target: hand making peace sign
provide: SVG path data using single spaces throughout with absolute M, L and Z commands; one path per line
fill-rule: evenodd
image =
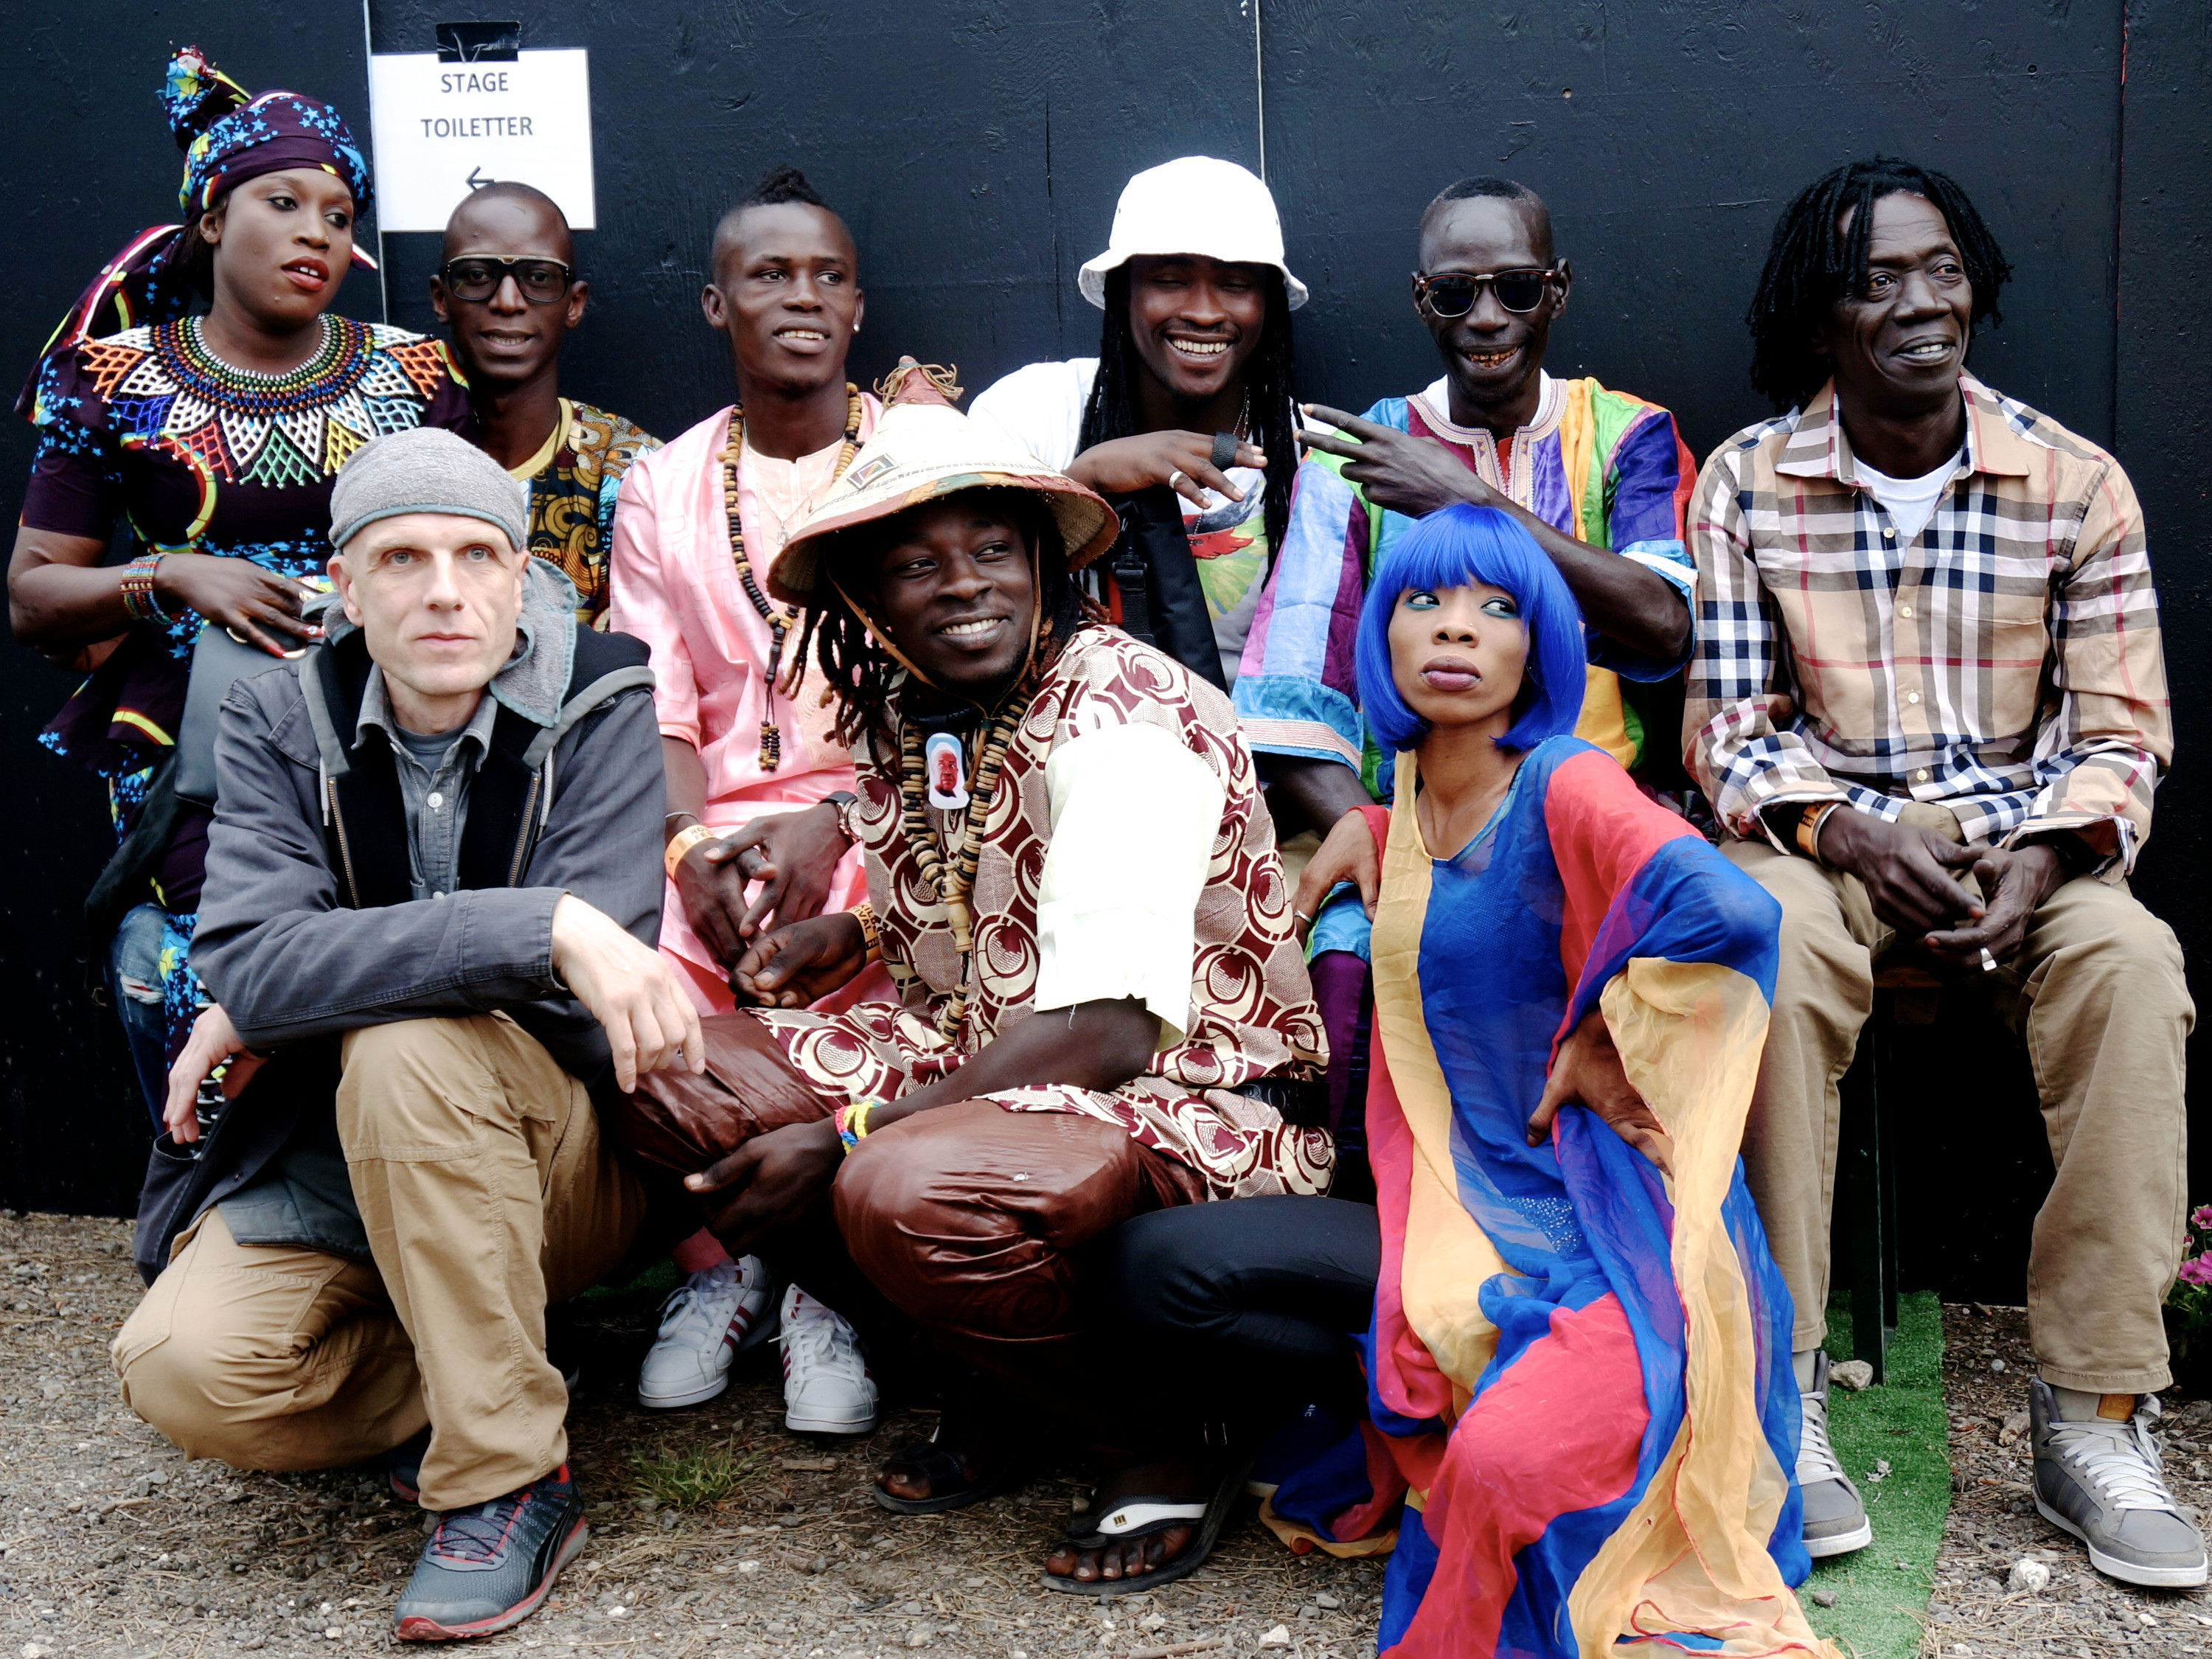
M 1509 503 L 1463 465 L 1443 444 L 1318 404 L 1307 404 L 1303 411 L 1312 419 L 1338 428 L 1335 434 L 1301 429 L 1297 435 L 1301 445 L 1348 459 L 1342 471 L 1373 504 L 1413 518 L 1462 501 L 1480 506 L 1510 507 Z

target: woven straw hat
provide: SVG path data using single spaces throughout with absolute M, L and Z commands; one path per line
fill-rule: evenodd
M 1289 309 L 1304 305 L 1309 289 L 1287 267 L 1279 211 L 1267 185 L 1247 169 L 1230 161 L 1188 155 L 1141 172 L 1131 178 L 1119 198 L 1108 248 L 1079 268 L 1078 289 L 1093 307 L 1104 307 L 1106 275 L 1135 256 L 1203 255 L 1225 263 L 1263 264 L 1275 268 L 1283 276 Z
M 959 394 L 945 371 L 927 369 L 904 357 L 880 387 L 886 405 L 871 438 L 822 501 L 799 526 L 768 570 L 766 586 L 771 596 L 787 605 L 816 605 L 825 586 L 821 558 L 830 537 L 961 490 L 983 487 L 1012 487 L 1043 495 L 1062 534 L 1069 570 L 1079 569 L 1109 550 L 1119 531 L 1115 514 L 1097 494 L 976 426 L 950 401 Z

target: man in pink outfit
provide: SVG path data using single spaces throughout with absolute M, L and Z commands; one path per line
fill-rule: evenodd
M 858 854 L 840 832 L 855 774 L 848 753 L 835 738 L 818 672 L 801 672 L 801 617 L 767 599 L 763 579 L 775 556 L 874 428 L 880 404 L 845 380 L 845 356 L 865 307 L 849 231 L 795 168 L 773 169 L 716 227 L 702 305 L 708 323 L 730 341 L 738 399 L 631 467 L 622 485 L 613 523 L 609 625 L 649 645 L 667 786 L 665 896 L 660 947 L 703 1014 L 733 1007 L 728 974 L 756 931 L 863 902 L 867 890 Z M 866 1433 L 876 1423 L 877 1392 L 845 1322 L 792 1286 L 777 1310 L 769 1270 L 753 1255 L 734 1261 L 703 1231 L 674 1253 L 688 1279 L 671 1297 L 638 1386 L 641 1404 L 668 1409 L 719 1396 L 737 1354 L 782 1327 L 788 1425 L 811 1432 Z

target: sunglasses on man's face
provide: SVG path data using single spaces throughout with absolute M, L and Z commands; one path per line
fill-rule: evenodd
M 564 295 L 572 283 L 571 268 L 561 261 L 544 258 L 501 258 L 468 256 L 447 262 L 441 273 L 448 292 L 456 299 L 472 302 L 489 300 L 510 274 L 526 301 L 541 304 L 552 303 Z
M 1431 313 L 1441 319 L 1454 319 L 1467 316 L 1478 302 L 1483 287 L 1492 287 L 1503 309 L 1516 314 L 1527 314 L 1540 307 L 1552 283 L 1562 275 L 1562 269 L 1519 269 L 1481 275 L 1451 273 L 1435 275 L 1414 274 L 1417 295 Z

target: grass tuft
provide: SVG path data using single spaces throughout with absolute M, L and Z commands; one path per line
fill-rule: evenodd
M 714 1447 L 679 1454 L 635 1456 L 632 1461 L 632 1485 L 641 1495 L 652 1498 L 662 1508 L 690 1510 L 708 1507 L 726 1500 L 758 1474 L 767 1460 L 765 1453 L 753 1452 L 738 1455 L 726 1447 Z

